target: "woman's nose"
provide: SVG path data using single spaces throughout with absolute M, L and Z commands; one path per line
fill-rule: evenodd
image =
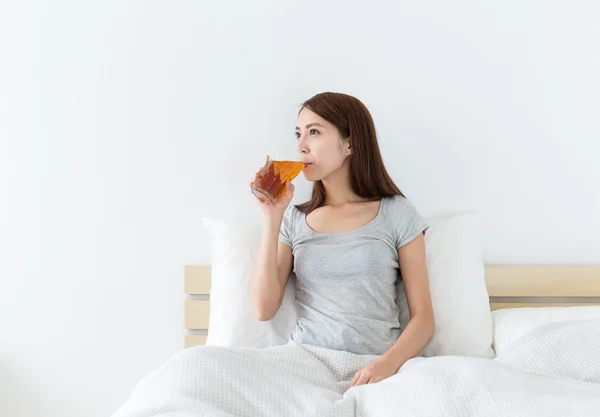
M 303 138 L 300 138 L 298 142 L 298 150 L 300 153 L 305 154 L 309 153 L 309 150 Z

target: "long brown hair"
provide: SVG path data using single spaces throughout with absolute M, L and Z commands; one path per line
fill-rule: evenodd
M 342 139 L 350 141 L 352 151 L 350 155 L 350 172 L 351 188 L 356 195 L 371 200 L 376 200 L 397 195 L 404 196 L 389 175 L 384 165 L 379 148 L 375 127 L 371 114 L 363 103 L 355 97 L 341 93 L 325 92 L 316 95 L 304 102 L 300 109 L 300 113 L 305 107 L 334 125 L 341 134 Z M 295 206 L 306 214 L 325 204 L 325 188 L 321 180 L 314 182 L 311 199 L 305 203 Z

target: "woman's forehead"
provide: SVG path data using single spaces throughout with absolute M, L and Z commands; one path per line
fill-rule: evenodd
M 309 125 L 317 123 L 322 126 L 327 126 L 328 122 L 317 114 L 306 108 L 304 108 L 298 116 L 296 128 L 304 129 L 310 127 Z

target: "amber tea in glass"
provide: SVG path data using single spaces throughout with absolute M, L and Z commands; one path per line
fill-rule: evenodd
M 303 162 L 293 161 L 278 161 L 267 156 L 267 161 L 258 174 L 256 179 L 253 183 L 251 188 L 254 195 L 263 200 L 267 199 L 273 203 L 275 203 L 291 181 L 301 172 L 305 165 Z

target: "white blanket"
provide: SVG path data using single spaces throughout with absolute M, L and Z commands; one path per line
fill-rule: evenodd
M 379 383 L 348 388 L 354 373 L 377 358 L 299 345 L 292 342 L 286 345 L 264 349 L 233 349 L 213 347 L 197 347 L 184 350 L 141 381 L 126 402 L 112 417 L 273 416 L 363 416 L 367 417 L 414 416 L 523 416 L 600 416 L 600 321 L 590 321 L 555 323 L 540 327 L 525 335 L 493 360 L 451 356 L 431 358 L 416 358 L 407 362 L 397 374 Z

